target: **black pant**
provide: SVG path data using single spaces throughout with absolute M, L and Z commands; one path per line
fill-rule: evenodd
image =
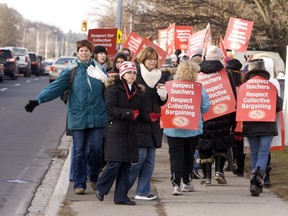
M 181 177 L 183 179 L 183 183 L 187 184 L 191 181 L 191 177 L 193 169 L 194 157 L 194 155 L 195 149 L 198 144 L 199 140 L 199 136 L 186 138 L 172 137 L 167 136 L 169 148 L 170 161 L 170 165 L 171 177 L 172 185 L 175 186 L 175 185 L 180 186 L 181 181 Z
M 97 182 L 97 190 L 102 194 L 107 195 L 111 188 L 116 178 L 116 183 L 114 195 L 114 202 L 126 202 L 130 200 L 127 195 L 129 190 L 129 176 L 131 164 L 130 162 L 123 162 L 109 161 L 100 177 Z

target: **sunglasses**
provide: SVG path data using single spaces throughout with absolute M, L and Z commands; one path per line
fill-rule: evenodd
M 125 73 L 130 74 L 136 75 L 138 73 L 135 71 L 129 71 Z

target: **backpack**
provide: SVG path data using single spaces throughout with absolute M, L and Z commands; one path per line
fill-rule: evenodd
M 72 69 L 70 75 L 68 82 L 69 83 L 69 87 L 60 97 L 61 101 L 62 100 L 66 105 L 67 103 L 71 89 L 73 81 L 74 81 L 74 78 L 77 72 L 77 67 L 76 67 Z

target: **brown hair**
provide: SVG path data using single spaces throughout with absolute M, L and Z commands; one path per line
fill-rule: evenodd
M 155 49 L 152 47 L 145 47 L 145 48 L 141 50 L 141 51 L 137 56 L 137 62 L 140 64 L 144 64 L 147 59 L 156 58 L 157 60 L 157 64 L 155 68 L 159 68 L 158 62 L 159 58 L 159 56 Z
M 94 45 L 89 41 L 85 39 L 83 40 L 77 41 L 76 45 L 77 49 L 77 53 L 81 47 L 85 47 L 86 46 L 90 51 L 92 53 Z

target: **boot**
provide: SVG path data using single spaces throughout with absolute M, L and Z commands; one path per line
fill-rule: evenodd
M 267 188 L 271 186 L 270 175 L 271 168 L 272 167 L 268 166 L 266 168 L 266 175 L 264 179 L 264 187 L 266 187 Z
M 261 194 L 263 190 L 262 187 L 264 183 L 264 181 L 263 181 L 265 177 L 265 171 L 261 170 L 260 167 L 257 167 L 257 168 L 253 170 L 250 180 L 250 190 L 251 196 L 259 196 L 260 192 Z
M 232 171 L 234 175 L 241 177 L 244 177 L 244 169 L 237 167 L 236 169 L 232 169 L 234 170 Z
M 218 183 L 219 184 L 227 184 L 227 182 L 224 175 L 224 171 L 223 170 L 226 159 L 225 157 L 221 156 L 216 156 L 215 159 L 215 179 Z
M 211 172 L 212 162 L 205 161 L 207 162 L 202 162 L 201 164 L 203 175 L 203 177 L 201 181 L 201 185 L 206 186 L 212 185 L 211 184 Z

